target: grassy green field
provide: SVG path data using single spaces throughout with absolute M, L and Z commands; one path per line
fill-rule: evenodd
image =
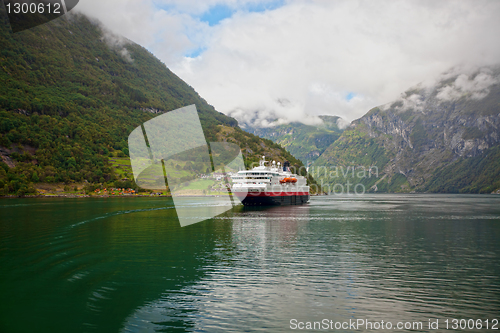
M 197 179 L 194 181 L 190 182 L 190 184 L 184 189 L 195 190 L 205 190 L 212 187 L 212 186 L 216 184 L 216 182 L 212 179 Z
M 117 174 L 122 178 L 129 178 L 133 177 L 132 166 L 131 168 L 130 158 L 128 157 L 113 157 L 109 159 L 112 167 Z

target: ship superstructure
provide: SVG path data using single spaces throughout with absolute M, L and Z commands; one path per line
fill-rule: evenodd
M 264 155 L 257 166 L 250 170 L 239 171 L 238 173 L 231 175 L 232 185 L 231 190 L 233 194 L 237 196 L 244 205 L 295 205 L 307 203 L 310 197 L 306 178 L 291 172 L 288 161 L 282 164 L 273 160 L 272 162 L 266 161 Z

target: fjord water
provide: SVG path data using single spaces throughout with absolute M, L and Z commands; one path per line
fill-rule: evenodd
M 309 205 L 268 208 L 241 208 L 210 220 L 183 228 L 179 226 L 171 199 L 162 198 L 6 199 L 0 201 L 0 332 L 181 332 L 186 331 L 215 332 L 290 331 L 290 319 L 305 322 L 327 319 L 341 322 L 358 319 L 377 321 L 422 321 L 426 332 L 428 319 L 499 319 L 500 309 L 500 196 L 448 195 L 364 195 L 313 197 Z

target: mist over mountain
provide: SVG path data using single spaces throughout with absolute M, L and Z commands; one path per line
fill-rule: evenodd
M 333 185 L 347 182 L 363 184 L 367 190 L 377 192 L 441 192 L 490 193 L 500 188 L 500 66 L 491 66 L 479 68 L 469 68 L 462 66 L 451 69 L 434 82 L 423 83 L 406 91 L 398 100 L 372 109 L 365 115 L 351 124 L 343 133 L 315 162 L 313 174 L 325 184 Z M 334 172 L 340 168 L 344 173 Z

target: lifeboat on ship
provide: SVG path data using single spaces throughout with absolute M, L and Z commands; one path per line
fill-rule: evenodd
M 297 181 L 297 179 L 292 177 L 287 177 L 285 178 L 284 178 L 279 181 L 281 184 L 292 183 L 296 183 Z

